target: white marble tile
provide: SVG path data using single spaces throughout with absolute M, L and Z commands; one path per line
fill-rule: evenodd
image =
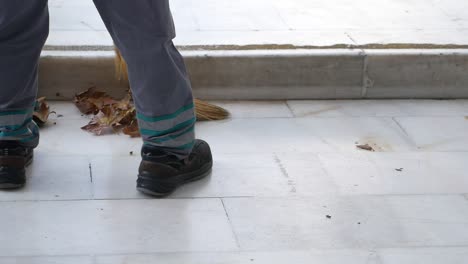
M 331 2 L 322 2 L 303 0 L 283 0 L 227 1 L 201 0 L 194 2 L 182 0 L 172 0 L 171 5 L 176 27 L 179 33 L 175 43 L 182 45 L 269 45 L 327 46 L 374 43 L 466 44 L 466 30 L 468 26 L 468 18 L 464 12 L 466 4 L 457 0 L 433 0 L 429 2 L 423 0 L 403 1 L 395 1 L 387 0 L 376 3 L 369 0 L 352 1 L 342 0 Z M 84 45 L 89 46 L 112 46 L 112 41 L 91 1 L 69 0 L 50 0 L 51 32 L 47 45 L 56 46 Z
M 172 196 L 177 198 L 184 197 L 210 197 L 255 196 L 282 196 L 293 195 L 296 193 L 295 182 L 282 172 L 279 166 L 275 161 L 273 154 L 220 154 L 214 156 L 214 166 L 212 174 L 203 180 L 186 185 L 178 189 Z M 118 199 L 147 198 L 136 191 L 135 186 L 135 182 L 140 158 L 136 157 L 99 157 L 92 160 L 94 196 L 97 199 Z
M 426 152 L 435 151 L 468 151 L 468 120 L 462 116 L 458 117 L 399 117 L 395 119 L 401 126 L 411 140 L 416 145 L 418 150 Z
M 283 0 L 274 0 L 273 3 L 276 8 L 281 11 L 281 15 L 287 25 L 294 30 L 316 29 L 317 27 L 330 29 L 343 29 L 363 26 L 362 19 L 363 14 L 357 15 L 356 5 L 348 1 L 339 1 L 334 3 L 326 2 L 321 3 L 310 1 L 301 1 L 300 4 L 296 2 Z
M 372 261 L 372 253 L 364 250 L 311 250 L 309 251 L 289 251 L 267 252 L 238 252 L 216 253 L 174 253 L 147 255 L 108 256 L 98 256 L 96 259 L 96 264 L 144 264 L 149 263 L 182 264 L 200 264 L 213 263 L 220 264 L 243 263 L 272 264 L 281 264 L 285 263 L 304 264 L 316 263 L 331 264 L 340 264 L 345 262 L 352 264 L 378 264 Z
M 403 151 L 412 151 L 415 147 L 414 145 L 403 132 L 399 126 L 391 118 L 381 117 L 353 117 L 319 118 L 305 117 L 305 118 L 295 118 L 296 123 L 311 135 L 316 136 L 332 146 L 335 151 L 349 151 L 354 152 L 358 151 L 356 147 L 357 144 L 368 144 L 374 147 L 375 151 L 380 152 Z M 308 151 L 316 152 L 313 146 L 308 149 Z
M 199 31 L 200 27 L 195 18 L 193 7 L 197 3 L 192 3 L 192 1 L 176 0 L 169 1 L 174 21 L 175 21 L 176 31 Z
M 412 28 L 416 29 L 421 28 L 453 28 L 459 26 L 441 11 L 422 1 L 393 1 L 389 0 L 381 1 L 377 3 L 369 0 L 354 1 L 348 0 L 342 0 L 331 2 L 301 1 L 274 0 L 274 5 L 281 10 L 281 15 L 289 26 L 294 29 L 314 29 L 319 25 L 320 28 L 338 29 L 347 28 L 370 28 L 388 30 Z
M 47 257 L 0 257 L 0 263 L 5 264 L 95 264 L 93 257 L 89 256 L 76 256 L 72 257 L 64 256 L 51 256 Z
M 230 112 L 232 118 L 282 118 L 293 117 L 293 115 L 285 101 L 209 101 L 226 109 Z
M 300 196 L 335 195 L 333 194 L 338 194 L 340 184 L 335 182 L 334 180 L 324 169 L 321 162 L 316 154 L 304 152 L 302 153 L 279 153 L 275 154 L 275 159 L 278 165 L 281 169 L 283 173 L 288 179 L 288 183 L 291 189 L 291 194 L 296 194 Z
M 394 104 L 381 103 L 369 100 L 296 100 L 288 100 L 287 103 L 290 107 L 296 117 L 340 117 L 361 115 L 364 116 L 380 116 L 381 113 L 394 115 L 398 115 L 401 113 L 401 109 L 393 105 Z
M 334 149 L 325 142 L 312 131 L 306 129 L 306 127 L 295 119 L 287 118 L 268 118 L 264 119 L 233 119 L 225 121 L 213 122 L 202 122 L 197 125 L 197 136 L 208 141 L 211 145 L 214 153 L 266 153 L 277 152 L 300 151 L 310 151 L 314 152 L 327 151 L 331 151 Z
M 436 6 L 442 10 L 443 10 L 446 15 L 455 22 L 462 27 L 467 28 L 468 28 L 468 13 L 467 15 L 466 11 L 468 8 L 468 4 L 466 1 L 448 0 L 432 0 L 431 2 Z
M 215 164 L 211 176 L 205 180 L 181 187 L 174 196 L 183 197 L 215 197 L 250 196 L 271 196 L 275 197 L 280 196 L 294 195 L 296 191 L 288 176 L 284 174 L 280 167 L 276 162 L 273 154 L 221 154 L 214 156 Z
M 72 0 L 68 0 L 65 2 L 52 2 L 49 8 L 50 12 L 51 28 L 53 30 L 63 30 L 86 31 L 88 30 L 93 31 L 106 30 L 106 29 L 95 7 L 91 1 Z
M 62 49 L 65 47 L 81 47 L 83 50 L 85 46 L 95 46 L 106 47 L 107 50 L 111 49 L 113 45 L 113 41 L 110 35 L 107 31 L 99 31 L 85 30 L 79 31 L 73 30 L 67 29 L 69 30 L 51 30 L 48 38 L 45 45 L 44 49 L 51 49 L 53 50 Z
M 35 156 L 34 161 L 31 166 L 27 168 L 27 183 L 25 187 L 19 190 L 9 191 L 0 191 L 0 201 L 42 200 L 59 200 L 82 199 L 88 199 L 92 198 L 92 189 L 89 171 L 89 163 L 87 158 L 80 156 L 59 156 L 48 153 L 39 148 L 35 152 Z
M 85 201 L 63 202 L 0 202 L 0 209 L 3 213 L 0 219 L 0 256 L 81 255 L 112 254 L 126 254 L 168 252 L 217 251 L 236 250 L 236 243 L 220 199 L 188 199 L 182 200 Z
M 368 0 L 358 2 L 360 14 L 365 14 L 364 16 L 370 19 L 371 23 L 363 27 L 373 28 L 396 29 L 406 29 L 410 28 L 415 29 L 450 29 L 459 28 L 458 24 L 447 16 L 443 11 L 433 7 L 424 0 L 398 1 L 389 0 L 381 1 L 378 4 L 372 1 Z
M 56 120 L 52 120 L 45 127 L 40 130 L 41 136 L 40 149 L 44 152 L 62 155 L 82 155 L 91 156 L 102 155 L 127 156 L 132 151 L 137 154 L 140 151 L 142 143 L 141 138 L 131 138 L 123 134 L 116 134 L 97 136 L 82 130 L 81 127 L 86 125 L 91 120 L 87 117 L 82 117 L 79 119 L 69 119 L 65 116 Z
M 461 195 L 455 196 L 386 196 L 334 197 L 328 198 L 321 196 L 306 199 L 252 198 L 224 198 L 224 203 L 242 250 L 267 250 L 291 249 L 295 250 L 317 248 L 368 248 L 391 247 L 430 246 L 446 246 L 467 245 L 468 241 L 468 203 Z
M 437 45 L 466 45 L 468 42 L 467 30 L 462 29 L 455 27 L 448 29 L 440 29 L 436 30 L 432 29 L 407 29 L 385 30 L 380 30 L 376 29 L 372 30 L 363 30 L 357 29 L 351 30 L 347 30 L 347 34 L 359 45 L 380 44 L 382 45 L 391 44 L 406 44 L 406 47 L 415 47 L 414 44 L 419 45 L 423 48 L 422 44 Z M 393 45 L 389 45 L 389 49 Z
M 340 117 L 347 116 L 364 117 L 368 116 L 385 117 L 410 116 L 463 116 L 468 114 L 468 100 L 291 100 L 287 102 L 294 114 L 298 117 L 308 116 L 323 117 Z
M 141 159 L 139 156 L 141 152 L 137 152 L 131 157 L 95 157 L 91 159 L 93 175 L 93 193 L 95 199 L 125 199 L 144 198 L 148 198 L 136 190 L 136 181 L 138 173 L 138 169 Z
M 344 29 L 335 31 L 325 30 L 268 30 L 254 31 L 250 30 L 232 31 L 198 31 L 180 30 L 177 37 L 174 41 L 175 44 L 181 46 L 213 46 L 221 45 L 228 46 L 227 49 L 237 46 L 246 46 L 253 45 L 252 49 L 256 45 L 265 46 L 275 48 L 281 47 L 285 48 L 298 47 L 329 47 L 337 45 L 340 47 L 346 47 L 355 44 L 346 34 Z
M 468 193 L 468 180 L 465 173 L 468 169 L 468 153 L 362 153 L 330 153 L 318 154 L 321 162 L 328 176 L 332 179 L 331 182 L 338 187 L 340 194 L 347 195 L 363 195 L 370 194 L 383 195 L 406 194 L 457 194 Z
M 284 22 L 277 9 L 274 8 L 269 1 L 262 0 L 250 1 L 247 0 L 231 1 L 201 0 L 192 6 L 195 19 L 201 30 L 209 31 L 214 30 L 220 31 L 221 30 L 227 31 L 240 30 L 288 30 L 289 28 Z
M 468 259 L 468 247 L 445 247 L 443 248 L 406 248 L 384 249 L 379 249 L 378 253 L 381 264 L 413 264 L 417 263 L 432 264 L 462 264 L 467 263 Z
M 228 47 L 239 46 L 260 46 L 264 45 L 276 48 L 282 46 L 286 48 L 295 46 L 300 47 L 329 47 L 337 45 L 344 48 L 355 43 L 346 35 L 345 30 L 337 31 L 310 31 L 306 30 L 290 31 L 265 30 L 259 31 L 245 30 L 232 32 L 234 31 L 202 31 L 184 28 L 191 26 L 182 24 L 176 21 L 176 25 L 179 29 L 174 42 L 177 46 L 186 49 L 192 46 L 219 46 L 223 45 Z M 75 49 L 81 46 L 82 49 L 93 47 L 97 47 L 108 50 L 112 49 L 113 43 L 112 39 L 107 31 L 94 31 L 52 30 L 46 43 L 45 49 L 54 49 L 73 46 Z
M 76 121 L 79 122 L 84 122 L 88 121 L 91 117 L 87 117 L 81 114 L 77 107 L 75 107 L 73 103 L 66 101 L 48 101 L 51 113 L 49 117 L 49 119 L 54 120 L 61 120 L 78 119 L 82 121 Z

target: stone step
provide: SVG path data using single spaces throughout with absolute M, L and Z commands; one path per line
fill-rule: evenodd
M 204 99 L 249 100 L 304 99 L 355 99 L 370 98 L 377 99 L 402 98 L 468 98 L 468 49 L 399 49 L 266 49 L 252 50 L 248 49 L 224 50 L 214 48 L 201 50 L 182 49 L 182 53 L 186 60 L 196 97 Z M 50 99 L 71 99 L 74 94 L 94 85 L 117 97 L 125 93 L 127 85 L 116 79 L 114 67 L 114 53 L 110 50 L 97 51 L 89 50 L 73 51 L 45 50 L 42 55 L 40 65 L 40 86 L 39 95 L 46 96 Z

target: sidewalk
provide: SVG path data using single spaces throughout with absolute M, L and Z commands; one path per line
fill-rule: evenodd
M 451 45 L 468 46 L 468 2 L 457 0 L 385 0 L 381 1 L 357 0 L 320 1 L 316 0 L 240 0 L 236 1 L 218 0 L 171 0 L 178 33 L 175 43 L 185 49 L 201 48 L 210 49 L 218 47 L 223 49 L 256 48 L 331 47 L 364 46 L 371 44 L 389 45 L 377 47 L 430 47 L 437 44 L 439 48 Z M 51 33 L 46 49 L 109 49 L 112 42 L 91 0 L 50 0 L 51 22 Z M 390 45 L 388 44 L 408 44 L 406 45 Z
M 446 101 L 363 101 L 287 101 L 265 102 L 222 102 L 233 114 L 232 120 L 197 123 L 197 135 L 211 143 L 216 161 L 211 177 L 179 189 L 169 199 L 155 200 L 141 195 L 134 189 L 141 141 L 122 135 L 95 137 L 79 129 L 88 122 L 71 103 L 53 103 L 52 109 L 63 117 L 53 116 L 49 125 L 42 130 L 41 143 L 28 176 L 29 184 L 19 192 L 0 192 L 0 264 L 212 264 L 246 264 L 309 264 L 314 263 L 345 264 L 460 264 L 468 261 L 468 119 L 468 100 Z M 356 143 L 372 145 L 376 151 L 370 152 L 357 149 Z

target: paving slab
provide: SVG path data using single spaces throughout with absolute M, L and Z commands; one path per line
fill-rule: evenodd
M 320 101 L 298 100 L 293 100 L 286 102 L 296 117 L 384 117 L 415 116 L 431 116 L 435 117 L 454 116 L 464 116 L 468 115 L 468 100 L 324 100 Z
M 239 242 L 241 249 L 247 250 L 312 249 L 345 248 L 394 247 L 445 246 L 466 246 L 468 242 L 468 224 L 465 219 L 468 212 L 468 205 L 465 199 L 459 195 L 447 196 L 368 196 L 338 197 L 328 198 L 324 196 L 298 199 L 294 198 L 285 199 L 273 198 L 223 198 L 226 208 Z
M 237 252 L 219 253 L 215 254 L 211 253 L 187 254 L 182 253 L 170 254 L 139 255 L 109 256 L 101 256 L 97 257 L 96 264 L 116 264 L 131 263 L 135 264 L 156 263 L 178 264 L 182 263 L 187 264 L 220 263 L 218 264 L 239 263 L 249 263 L 270 264 L 268 263 L 278 264 L 288 262 L 300 264 L 314 263 L 316 262 L 328 264 L 338 264 L 344 262 L 354 264 L 378 264 L 371 261 L 372 253 L 356 250 L 344 250 L 316 251 L 296 251 L 262 252 Z
M 148 253 L 153 251 L 166 252 L 189 251 L 218 251 L 235 250 L 237 246 L 222 204 L 219 199 L 196 200 L 118 200 L 92 201 L 16 202 L 12 203 L 4 202 L 0 203 L 1 210 L 9 212 L 2 217 L 0 256 L 79 255 Z
M 440 264 L 446 263 L 457 264 L 461 264 L 465 262 L 468 258 L 468 248 L 464 247 L 448 247 L 446 248 L 424 248 L 404 249 L 400 248 L 390 249 L 383 249 L 378 252 L 380 260 L 382 264 L 397 264 L 395 263 L 404 264 L 417 263 Z

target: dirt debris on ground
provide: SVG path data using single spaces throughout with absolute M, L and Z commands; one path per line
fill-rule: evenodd
M 355 146 L 359 149 L 360 149 L 368 151 L 372 151 L 373 152 L 375 151 L 374 147 L 370 146 L 372 145 L 366 144 L 359 144 Z

